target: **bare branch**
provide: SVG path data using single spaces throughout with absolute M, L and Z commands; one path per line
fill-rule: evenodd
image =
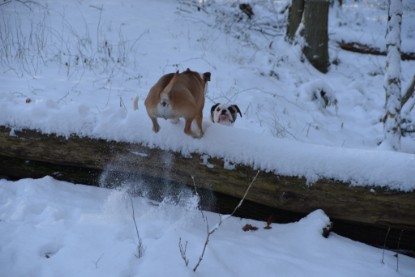
M 243 197 L 233 211 L 230 216 L 233 216 L 237 209 L 240 208 L 240 207 L 245 199 L 249 191 L 256 180 L 258 176 L 260 171 L 258 169 L 257 173 L 249 185 Z
M 98 264 L 102 258 L 104 254 L 105 253 L 102 253 L 99 258 L 95 261 L 95 268 L 98 269 Z
M 397 257 L 396 266 L 396 272 L 400 271 L 399 270 L 399 252 L 396 252 L 396 259 Z M 400 233 L 400 237 L 399 235 L 397 250 L 398 249 L 400 248 L 400 244 L 401 240 L 404 230 L 402 229 Z
M 362 54 L 379 55 L 386 56 L 386 51 L 384 51 L 374 46 L 368 45 L 362 43 L 356 42 L 347 42 L 343 40 L 341 41 L 337 41 L 337 44 L 340 48 L 344 50 Z M 401 59 L 404 60 L 415 60 L 415 53 L 410 52 L 406 53 L 405 52 L 401 52 Z
M 142 258 L 144 254 L 144 246 L 141 237 L 140 237 L 138 229 L 137 224 L 135 217 L 135 211 L 133 203 L 131 196 L 129 196 L 132 209 L 132 216 L 135 227 L 138 240 L 137 248 L 137 252 L 136 255 L 138 258 Z
M 35 5 L 43 7 L 41 8 L 45 8 L 48 6 L 39 3 L 35 1 L 25 0 L 16 0 L 13 2 L 17 2 L 25 6 L 30 10 L 32 10 L 30 6 L 31 5 Z M 4 0 L 3 3 L 0 3 L 0 6 L 8 4 L 14 1 L 10 0 Z
M 208 220 L 206 216 L 205 216 L 207 231 L 206 239 L 204 245 L 202 252 L 197 263 L 193 269 L 194 273 L 196 271 L 203 259 L 208 244 L 210 240 L 210 236 L 216 231 L 217 231 L 224 221 L 229 218 L 233 216 L 236 211 L 240 208 L 248 193 L 258 176 L 260 171 L 258 169 L 257 173 L 249 185 L 244 194 L 242 198 L 238 204 L 234 209 L 231 214 L 225 216 L 221 216 L 219 221 L 211 230 L 209 227 Z M 193 181 L 194 181 L 193 175 L 192 177 Z M 194 183 L 195 188 L 196 190 L 196 187 Z
M 412 80 L 407 89 L 405 94 L 404 95 L 401 99 L 401 107 L 402 107 L 406 104 L 409 99 L 415 95 L 415 74 L 412 78 Z
M 183 246 L 182 241 L 180 236 L 179 241 L 179 247 L 182 259 L 184 260 L 186 267 L 187 267 L 189 263 L 189 259 L 188 259 L 186 254 L 187 250 L 187 246 L 188 242 L 186 240 L 184 247 Z
M 390 226 L 389 226 L 387 231 L 384 243 L 384 245 L 382 253 L 382 258 L 381 263 L 384 264 L 384 255 L 387 242 L 388 237 L 391 229 Z

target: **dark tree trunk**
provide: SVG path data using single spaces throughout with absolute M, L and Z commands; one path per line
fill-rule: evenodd
M 305 41 L 303 52 L 312 65 L 321 72 L 326 73 L 328 70 L 329 65 L 328 42 L 328 23 L 329 1 L 325 0 L 305 0 L 303 20 L 304 24 L 303 34 Z
M 304 0 L 292 0 L 292 1 L 291 5 L 289 9 L 288 20 L 286 39 L 291 43 L 295 40 L 295 35 L 300 24 L 302 19 L 304 7 Z

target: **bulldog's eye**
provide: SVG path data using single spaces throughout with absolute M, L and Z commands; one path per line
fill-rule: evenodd
M 217 106 L 216 111 L 220 111 L 220 108 L 218 107 Z

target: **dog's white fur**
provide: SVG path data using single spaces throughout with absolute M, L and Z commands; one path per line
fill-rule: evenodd
M 238 106 L 234 104 L 229 105 L 217 103 L 211 107 L 211 118 L 212 122 L 221 124 L 229 126 L 233 125 L 237 118 L 238 114 L 242 117 L 242 115 Z

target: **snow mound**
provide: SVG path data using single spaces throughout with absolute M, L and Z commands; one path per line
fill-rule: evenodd
M 41 179 L 23 179 L 15 182 L 0 180 L 0 276 L 7 276 L 118 276 L 194 276 L 193 267 L 199 259 L 206 238 L 207 226 L 213 227 L 222 216 L 205 211 L 206 220 L 202 217 L 192 196 L 184 197 L 179 201 L 164 200 L 160 202 L 133 196 L 125 189 L 117 190 L 70 184 L 46 177 Z M 382 250 L 349 240 L 332 233 L 327 239 L 322 236 L 322 230 L 330 221 L 322 210 L 317 210 L 297 222 L 288 224 L 272 224 L 270 230 L 263 229 L 266 223 L 253 220 L 229 217 L 211 237 L 203 260 L 196 274 L 203 276 L 267 276 L 276 272 L 285 276 L 412 276 L 415 269 L 415 260 L 399 254 L 399 272 L 396 272 L 396 257 L 392 251 L 385 251 L 384 264 L 381 263 Z M 136 254 L 138 240 L 133 220 L 131 202 L 134 208 L 138 231 L 143 243 L 144 255 L 139 259 Z M 185 266 L 180 254 L 179 241 L 186 246 L 186 255 L 189 260 L 189 267 Z M 247 224 L 259 227 L 257 231 L 243 232 L 242 227 Z

